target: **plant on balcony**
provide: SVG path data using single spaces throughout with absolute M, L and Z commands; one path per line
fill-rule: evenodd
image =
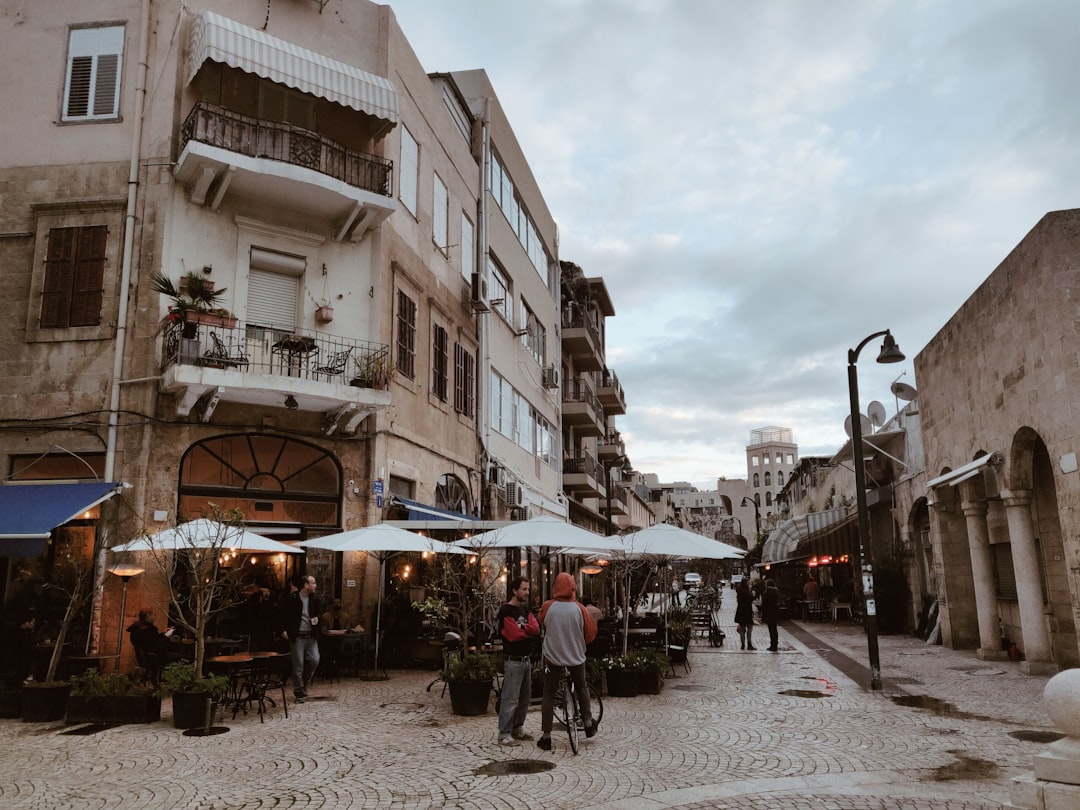
M 353 359 L 356 366 L 356 374 L 350 382 L 352 386 L 383 390 L 387 389 L 395 371 L 395 366 L 385 351 L 367 354 Z
M 150 277 L 152 290 L 172 299 L 167 318 L 169 322 L 183 322 L 190 325 L 207 322 L 230 328 L 235 325 L 235 318 L 229 309 L 219 306 L 227 288 L 215 289 L 215 284 L 196 272 L 188 272 L 182 276 L 179 286 L 174 285 L 173 281 L 161 271 L 155 269 Z M 185 337 L 194 337 L 196 331 L 192 328 L 185 333 Z

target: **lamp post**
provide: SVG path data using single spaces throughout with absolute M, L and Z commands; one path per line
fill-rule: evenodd
M 630 472 L 632 468 L 629 463 L 629 459 L 624 455 L 620 455 L 603 464 L 605 475 L 606 517 L 607 536 L 613 536 L 615 532 L 611 512 L 611 494 L 612 488 L 610 472 L 612 467 L 618 464 L 622 465 L 621 469 L 625 472 Z
M 106 569 L 110 573 L 120 577 L 122 581 L 122 593 L 120 611 L 118 622 L 116 652 L 116 672 L 119 672 L 124 618 L 126 607 L 126 593 L 129 580 L 133 577 L 143 573 L 144 569 L 131 564 L 119 564 Z
M 753 506 L 755 517 L 755 544 L 760 540 L 760 511 L 758 503 L 749 497 L 743 496 L 740 506 Z
M 848 350 L 848 380 L 851 415 L 852 451 L 854 464 L 859 543 L 857 567 L 861 572 L 865 605 L 864 613 L 866 626 L 872 690 L 882 690 L 881 680 L 873 573 L 873 553 L 869 533 L 869 520 L 865 489 L 865 475 L 857 374 L 857 363 L 860 352 L 867 343 L 878 337 L 884 337 L 877 363 L 893 363 L 903 361 L 905 357 L 898 347 L 889 329 L 869 335 L 854 349 Z

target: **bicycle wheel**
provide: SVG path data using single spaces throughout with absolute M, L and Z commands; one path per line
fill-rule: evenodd
M 592 712 L 593 720 L 598 726 L 603 716 L 603 702 L 599 691 L 591 683 L 587 683 Z
M 556 722 L 565 726 L 567 721 L 566 712 L 566 678 L 563 678 L 555 690 L 555 710 L 553 713 Z
M 572 751 L 576 755 L 579 749 L 580 717 L 580 712 L 573 682 L 567 677 L 563 677 L 566 685 L 564 706 L 566 715 L 566 726 Z

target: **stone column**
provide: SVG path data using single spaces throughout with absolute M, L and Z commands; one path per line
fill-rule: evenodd
M 1044 605 L 1042 588 L 1030 508 L 1032 491 L 1028 490 L 1002 491 L 1001 495 L 1006 509 L 1023 639 L 1025 659 L 1020 668 L 1024 673 L 1044 675 L 1057 673 L 1057 668 L 1053 661 Z
M 962 507 L 966 523 L 979 632 L 979 647 L 976 655 L 982 660 L 999 660 L 1007 658 L 1007 652 L 1001 649 L 997 603 L 986 518 L 988 508 L 984 499 L 976 502 L 963 502 Z

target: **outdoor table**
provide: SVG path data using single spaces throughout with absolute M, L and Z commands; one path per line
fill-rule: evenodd
M 222 674 L 228 678 L 229 684 L 221 700 L 222 718 L 226 707 L 232 707 L 234 719 L 241 707 L 246 712 L 246 698 L 243 692 L 241 678 L 251 667 L 254 657 L 249 653 L 216 656 L 206 659 L 206 666 L 210 671 Z
M 281 339 L 274 343 L 271 349 L 271 353 L 277 355 L 280 359 L 280 365 L 285 369 L 288 376 L 299 376 L 304 363 L 313 355 L 318 353 L 319 349 L 314 338 L 308 336 L 292 335 Z

